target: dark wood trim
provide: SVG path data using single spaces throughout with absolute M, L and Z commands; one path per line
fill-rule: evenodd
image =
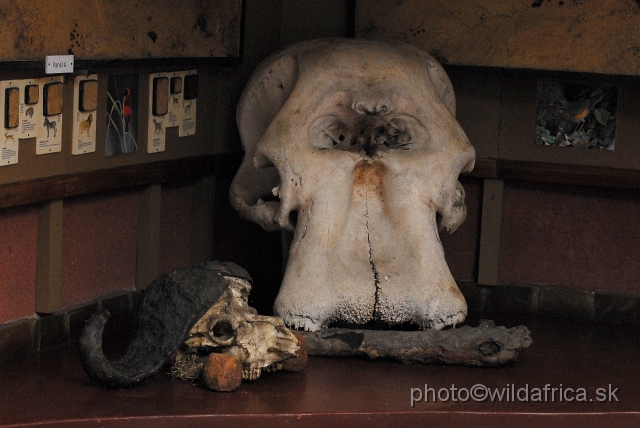
M 0 209 L 80 195 L 147 185 L 183 179 L 197 180 L 217 174 L 229 175 L 235 173 L 242 157 L 240 153 L 232 153 L 208 155 L 124 166 L 81 173 L 58 176 L 0 185 Z M 601 167 L 488 159 L 482 158 L 477 160 L 474 170 L 470 173 L 463 174 L 463 177 L 488 178 L 507 180 L 521 180 L 619 188 L 640 188 L 640 171 Z
M 640 170 L 634 170 L 588 166 L 547 163 L 488 159 L 478 159 L 474 170 L 470 173 L 463 174 L 464 177 L 489 178 L 505 180 L 520 180 L 559 183 L 590 186 L 625 188 L 640 188 Z
M 215 176 L 201 178 L 192 188 L 191 228 L 190 249 L 190 258 L 191 264 L 196 264 L 205 261 L 214 259 L 214 237 L 215 197 L 215 188 L 216 180 Z
M 149 284 L 158 276 L 158 272 L 160 245 L 161 201 L 161 197 L 162 189 L 160 184 L 154 183 L 146 187 L 139 195 L 138 214 L 136 272 L 136 288 L 140 290 L 146 289 Z
M 488 178 L 498 178 L 498 161 L 494 159 L 488 159 L 480 158 L 476 160 L 474 168 L 470 173 L 466 173 L 461 176 L 467 177 Z
M 495 286 L 499 284 L 499 279 L 501 231 L 504 181 L 489 178 L 484 180 L 482 196 L 483 197 L 482 208 L 482 215 L 480 231 L 480 242 L 478 266 L 478 284 L 487 285 Z
M 58 176 L 0 185 L 0 209 L 15 206 L 36 203 L 73 196 L 140 186 L 182 179 L 197 179 L 215 174 L 217 155 L 202 156 L 132 165 L 81 173 Z
M 61 308 L 61 282 L 63 215 L 63 199 L 55 199 L 41 206 L 38 211 L 38 221 L 36 263 L 35 308 L 35 312 L 42 313 L 51 313 L 57 311 Z
M 627 188 L 640 188 L 640 171 L 623 169 L 600 167 L 532 162 L 508 161 L 500 160 L 497 169 L 499 177 L 505 180 L 522 180 L 559 183 L 592 186 Z

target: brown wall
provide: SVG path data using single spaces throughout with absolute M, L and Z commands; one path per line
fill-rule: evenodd
M 578 172 L 591 166 L 605 168 L 612 174 L 637 169 L 638 163 L 640 123 L 636 118 L 640 113 L 636 96 L 639 79 L 617 79 L 612 76 L 592 76 L 567 73 L 543 74 L 524 71 L 517 72 L 498 69 L 447 66 L 457 95 L 459 120 L 482 159 L 504 159 L 517 162 L 528 161 L 580 165 L 572 170 Z M 640 271 L 639 233 L 633 226 L 640 220 L 639 190 L 606 187 L 604 180 L 590 179 L 590 185 L 572 185 L 549 182 L 542 183 L 523 181 L 529 178 L 524 174 L 521 181 L 505 179 L 499 252 L 497 259 L 498 279 L 499 284 L 517 284 L 540 285 L 592 291 L 640 294 L 640 287 L 635 279 Z M 533 143 L 533 131 L 535 120 L 535 85 L 539 77 L 595 83 L 606 81 L 618 86 L 620 95 L 618 107 L 615 151 L 606 151 L 539 146 Z M 452 271 L 458 280 L 476 280 L 480 244 L 472 239 L 478 236 L 480 223 L 470 223 L 469 219 L 455 234 L 462 233 L 461 237 L 449 237 L 454 244 L 443 242 Z M 482 179 L 471 185 L 465 181 L 470 216 L 482 209 Z
M 507 185 L 505 190 L 501 249 L 500 256 L 500 282 L 510 284 L 536 284 L 557 286 L 590 291 L 609 291 L 640 295 L 640 285 L 637 279 L 640 275 L 640 231 L 636 226 L 640 220 L 640 191 L 574 186 L 514 182 Z
M 62 55 L 71 54 L 83 60 L 136 58 L 238 56 L 241 0 L 228 0 L 221 2 L 203 2 L 195 0 L 185 0 L 178 2 L 170 0 L 138 0 L 134 2 L 115 0 L 107 2 L 96 2 L 92 0 L 58 0 L 54 2 L 36 2 L 28 0 L 14 0 L 2 5 L 3 36 L 0 40 L 0 60 L 25 60 L 42 61 L 46 55 Z
M 0 211 L 0 323 L 33 315 L 35 298 L 35 270 L 36 248 L 37 210 L 33 207 L 26 207 Z
M 640 285 L 637 280 L 640 275 L 640 232 L 636 226 L 640 220 L 640 190 L 516 181 L 505 182 L 499 260 L 499 283 L 548 286 L 598 292 L 610 292 L 638 296 L 640 292 Z M 454 234 L 442 240 L 449 266 L 455 278 L 462 281 L 475 281 L 477 277 L 482 195 L 481 179 L 462 179 L 467 195 L 468 219 Z
M 138 194 L 134 191 L 126 191 L 113 194 L 84 196 L 65 200 L 63 212 L 62 261 L 61 304 L 65 307 L 93 299 L 117 290 L 132 289 L 135 282 L 135 273 Z
M 640 23 L 640 5 L 634 0 L 583 0 L 577 1 L 467 0 L 463 2 L 431 0 L 357 0 L 356 32 L 359 37 L 372 38 L 392 38 L 406 41 L 438 56 L 439 60 L 453 64 L 550 70 L 568 70 L 594 73 L 635 75 L 639 72 L 640 34 L 636 31 Z
M 171 183 L 164 186 L 162 190 L 162 205 L 160 229 L 159 258 L 158 274 L 163 274 L 190 264 L 192 224 L 192 205 L 193 191 L 190 184 L 182 183 Z
M 60 300 L 63 308 L 99 298 L 112 293 L 136 289 L 136 246 L 138 223 L 139 189 L 68 198 L 64 202 L 63 215 L 62 256 Z M 0 211 L 0 297 L 0 324 L 10 321 L 34 315 L 36 271 L 37 211 L 34 206 L 7 209 Z M 190 264 L 191 252 L 192 183 L 176 183 L 163 186 L 161 197 L 161 220 L 158 269 L 159 274 Z

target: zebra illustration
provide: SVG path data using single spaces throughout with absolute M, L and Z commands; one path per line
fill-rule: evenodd
M 49 121 L 47 117 L 46 119 L 45 117 L 43 126 L 45 126 L 47 130 L 47 138 L 49 138 L 50 130 L 53 129 L 54 133 L 54 137 L 56 136 L 57 132 L 57 126 L 56 121 Z

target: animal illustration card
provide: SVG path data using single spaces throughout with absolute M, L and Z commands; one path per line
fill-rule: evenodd
M 41 120 L 40 93 L 40 86 L 36 79 L 19 80 L 20 98 L 19 109 L 20 121 L 18 137 L 22 139 L 35 137 L 37 132 L 38 124 Z
M 197 70 L 189 70 L 182 72 L 183 94 L 180 126 L 179 127 L 179 136 L 182 137 L 196 134 L 196 108 L 198 93 L 198 79 Z
M 166 128 L 169 122 L 168 116 L 170 100 L 170 79 L 166 73 L 156 73 L 149 76 L 149 112 L 147 153 L 153 153 L 160 152 L 165 150 L 166 138 Z
M 138 74 L 123 74 L 121 75 L 109 75 L 107 89 L 107 128 L 105 150 L 106 156 L 110 156 L 136 152 L 137 148 L 138 116 L 139 84 L 139 78 Z
M 97 74 L 93 74 L 88 76 L 75 76 L 74 81 L 74 94 L 73 105 L 74 117 L 72 137 L 72 154 L 77 155 L 95 152 L 96 146 L 96 123 L 98 99 L 98 85 Z
M 172 127 L 180 125 L 182 118 L 183 88 L 183 77 L 182 72 L 171 72 L 166 74 L 169 79 L 169 101 L 166 127 Z
M 19 102 L 20 96 L 19 85 L 19 81 L 14 80 L 12 81 L 4 81 L 0 82 L 0 92 L 4 98 L 0 104 L 0 116 L 2 119 L 2 124 L 0 132 L 3 134 L 0 138 L 0 166 L 4 166 L 14 164 L 18 162 L 19 132 Z
M 38 80 L 42 97 L 38 104 L 41 108 L 42 120 L 38 122 L 36 141 L 36 155 L 39 155 L 60 152 L 62 143 L 62 122 L 63 100 L 63 76 L 55 76 L 39 79 Z

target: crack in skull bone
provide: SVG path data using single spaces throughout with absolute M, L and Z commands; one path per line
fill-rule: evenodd
M 381 317 L 380 310 L 380 276 L 374 259 L 371 239 L 370 220 L 370 203 L 372 198 L 378 197 L 381 204 L 384 205 L 384 196 L 382 190 L 382 178 L 385 172 L 385 165 L 379 161 L 367 156 L 356 166 L 355 171 L 356 178 L 355 183 L 363 189 L 364 205 L 364 225 L 366 230 L 366 234 L 368 255 L 368 261 L 370 265 L 375 289 L 374 294 L 374 301 L 371 319 L 376 320 Z
M 380 285 L 379 274 L 376 267 L 375 263 L 373 259 L 371 241 L 370 236 L 369 223 L 368 200 L 368 191 L 369 181 L 367 178 L 367 184 L 365 188 L 365 224 L 367 235 L 368 250 L 369 262 L 370 263 L 374 279 L 375 292 L 374 297 L 374 306 L 372 314 L 372 319 L 377 319 L 379 310 L 379 299 Z
M 295 249 L 305 237 L 307 233 L 308 227 L 310 220 L 313 207 L 313 202 L 312 200 L 307 211 L 304 225 L 304 229 L 300 235 L 298 239 L 296 239 L 293 245 L 293 250 L 296 250 Z M 297 224 L 293 226 L 297 229 Z
M 375 320 L 396 324 L 415 322 L 422 328 L 441 328 L 463 320 L 467 307 L 447 266 L 437 231 L 453 232 L 465 218 L 464 193 L 456 175 L 471 170 L 476 155 L 455 118 L 455 96 L 445 71 L 431 56 L 408 45 L 395 42 L 332 39 L 302 42 L 272 56 L 256 70 L 240 100 L 237 116 L 243 147 L 248 154 L 233 182 L 230 197 L 242 216 L 261 225 L 266 230 L 284 229 L 297 235 L 289 250 L 285 274 L 273 308 L 288 324 L 314 331 L 333 321 L 364 323 Z M 279 201 L 264 202 L 255 212 L 247 201 L 255 201 L 278 185 Z M 260 168 L 276 167 L 280 181 Z M 283 84 L 274 88 L 264 82 Z M 316 201 L 312 211 L 308 202 Z M 294 210 L 303 216 L 289 215 Z M 277 210 L 279 222 L 273 222 Z

